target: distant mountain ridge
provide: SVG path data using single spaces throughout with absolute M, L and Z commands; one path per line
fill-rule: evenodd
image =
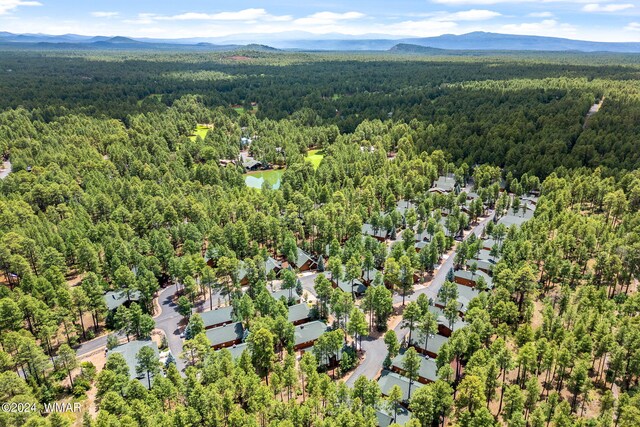
M 35 34 L 15 34 L 7 32 L 0 32 L 0 46 L 34 46 L 39 48 L 114 49 L 166 49 L 189 50 L 233 50 L 241 48 L 265 51 L 274 51 L 278 49 L 305 51 L 384 51 L 432 54 L 445 53 L 434 50 L 426 50 L 420 48 L 438 49 L 450 51 L 455 50 L 480 51 L 562 51 L 597 52 L 640 53 L 640 42 L 595 42 L 551 37 L 475 32 L 460 35 L 446 34 L 434 37 L 418 38 L 397 38 L 375 34 L 370 38 L 357 38 L 332 34 L 322 38 L 312 38 L 309 33 L 286 33 L 266 35 L 250 34 L 213 38 L 169 39 L 157 39 L 124 37 L 86 36 L 71 34 L 57 35 Z

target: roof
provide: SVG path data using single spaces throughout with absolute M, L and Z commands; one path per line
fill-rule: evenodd
M 110 291 L 104 294 L 104 299 L 106 303 L 107 307 L 109 311 L 117 309 L 119 306 L 124 304 L 129 301 L 138 301 L 140 298 L 140 292 L 136 290 L 129 290 L 129 298 L 127 298 L 127 292 L 123 290 L 119 290 L 117 291 Z
M 295 289 L 282 289 L 271 293 L 269 294 L 276 300 L 280 300 L 283 296 L 286 300 L 290 300 L 289 299 L 290 294 L 296 302 L 300 301 L 300 296 L 296 293 Z
M 250 351 L 249 347 L 247 343 L 240 343 L 227 348 L 226 349 L 230 352 L 233 359 L 235 360 L 239 358 L 240 358 L 245 349 L 249 351 Z M 217 351 L 223 351 L 221 350 L 223 349 L 219 350 Z
M 448 338 L 438 334 L 434 334 L 429 336 L 426 350 L 431 353 L 437 355 L 444 344 L 448 342 Z M 414 331 L 412 335 L 412 343 L 418 347 L 424 349 L 425 335 L 418 331 Z
M 475 283 L 481 276 L 485 281 L 488 287 L 491 288 L 493 287 L 492 278 L 486 273 L 478 269 L 474 274 L 470 271 L 466 270 L 457 270 L 454 272 L 454 276 L 463 279 L 471 281 Z
M 387 427 L 393 423 L 393 413 L 391 410 L 383 409 L 376 409 L 376 413 L 377 423 L 379 427 Z M 396 412 L 396 419 L 395 424 L 402 425 L 406 424 L 410 420 L 411 416 L 411 412 L 403 407 L 398 405 Z
M 434 383 L 438 378 L 437 373 L 438 369 L 435 360 L 420 354 L 418 354 L 420 361 L 420 366 L 418 372 L 418 376 Z M 391 361 L 391 365 L 399 369 L 404 370 L 403 366 L 404 352 L 403 354 L 399 354 Z
M 210 329 L 205 332 L 207 338 L 211 344 L 211 346 L 215 346 L 238 340 L 242 340 L 244 335 L 244 331 L 241 322 L 236 322 L 227 325 Z
M 353 286 L 351 281 L 343 279 L 337 280 L 334 279 L 332 282 L 340 289 L 344 292 L 348 293 L 355 292 L 359 294 L 366 292 L 366 286 L 358 279 L 353 279 Z M 324 272 L 325 277 L 327 277 L 327 272 Z M 376 277 L 374 275 L 371 280 Z
M 243 162 L 243 167 L 250 169 L 255 167 L 261 165 L 261 162 L 258 161 L 254 159 L 253 159 L 245 162 Z
M 298 268 L 302 266 L 309 261 L 314 262 L 310 255 L 308 254 L 298 247 L 297 248 L 297 256 L 295 262 L 295 267 Z
M 485 249 L 491 250 L 492 247 L 498 243 L 493 239 L 489 238 L 490 239 L 484 239 L 482 242 L 482 247 Z
M 471 260 L 467 260 L 466 265 L 467 267 L 471 267 L 475 262 L 477 268 L 479 269 L 491 271 L 493 270 L 495 263 L 490 260 L 482 259 L 469 259 Z
M 403 400 L 408 401 L 409 383 L 409 378 L 400 375 L 387 370 L 384 370 L 378 380 L 378 384 L 383 395 L 388 395 L 391 389 L 394 385 L 398 385 L 402 391 L 402 396 Z M 423 386 L 419 383 L 417 381 L 413 381 L 411 389 L 412 393 L 416 390 Z
M 233 308 L 231 305 L 226 307 L 218 308 L 208 311 L 200 313 L 200 317 L 202 318 L 205 328 L 231 321 L 232 317 Z
M 144 347 L 151 347 L 157 357 L 159 353 L 158 348 L 156 343 L 150 339 L 148 340 L 135 340 L 120 345 L 108 351 L 108 354 L 115 353 L 120 353 L 124 358 L 128 366 L 130 379 L 139 378 L 136 372 L 137 360 L 137 353 Z
M 433 189 L 438 189 L 443 191 L 444 192 L 450 192 L 454 190 L 455 184 L 455 178 L 452 176 L 441 176 L 434 182 Z
M 302 344 L 308 342 L 317 340 L 323 333 L 327 331 L 327 326 L 324 322 L 320 321 L 315 321 L 304 324 L 296 326 L 294 336 L 294 345 Z
M 373 281 L 378 273 L 382 274 L 383 273 L 379 270 L 374 268 L 367 270 L 363 270 L 362 277 L 363 280 L 369 282 Z
M 267 274 L 271 271 L 276 269 L 280 270 L 282 267 L 281 263 L 273 258 L 272 257 L 268 257 L 265 263 L 265 270 Z
M 430 306 L 429 311 L 435 315 L 437 319 L 438 324 L 445 326 L 449 329 L 449 321 L 446 317 L 443 310 L 439 308 L 434 306 Z M 460 329 L 468 325 L 468 324 L 459 317 L 454 321 L 452 331 Z
M 308 319 L 310 316 L 311 309 L 307 303 L 301 303 L 288 307 L 288 320 L 291 322 L 296 322 L 301 320 Z
M 399 213 L 403 214 L 410 209 L 417 209 L 417 208 L 416 204 L 410 201 L 401 199 L 396 204 L 396 209 Z
M 361 230 L 362 230 L 362 234 L 367 235 L 368 235 L 379 238 L 386 238 L 387 236 L 387 232 L 385 228 L 383 227 L 378 227 L 377 231 L 375 231 L 373 226 L 369 223 L 365 223 L 364 225 L 363 223 Z
M 469 303 L 473 298 L 477 297 L 480 293 L 480 291 L 474 288 L 456 283 L 456 286 L 458 290 L 458 296 L 457 300 L 459 304 L 459 309 L 463 314 L 467 311 Z M 441 303 L 439 296 L 437 301 Z

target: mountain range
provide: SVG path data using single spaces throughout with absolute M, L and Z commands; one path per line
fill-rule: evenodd
M 139 49 L 162 50 L 197 50 L 214 51 L 235 50 L 241 48 L 257 50 L 330 51 L 389 51 L 410 53 L 435 54 L 444 53 L 437 50 L 489 51 L 562 51 L 640 53 L 640 42 L 626 42 L 622 43 L 586 41 L 549 37 L 476 32 L 459 35 L 446 34 L 441 36 L 421 38 L 394 38 L 382 35 L 371 35 L 358 37 L 333 34 L 320 37 L 309 33 L 253 34 L 213 38 L 169 39 L 160 39 L 75 35 L 19 34 L 0 32 L 0 47 L 13 47 L 51 49 Z

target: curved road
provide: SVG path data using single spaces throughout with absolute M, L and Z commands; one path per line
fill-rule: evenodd
M 370 379 L 375 378 L 381 370 L 387 351 L 382 334 L 378 339 L 363 338 L 362 347 L 366 357 L 356 368 L 346 382 L 347 386 L 353 386 L 357 378 L 363 375 Z M 416 290 L 405 298 L 406 303 L 417 300 L 419 295 L 424 294 L 431 298 L 435 299 L 439 290 L 445 281 L 448 271 L 452 268 L 456 252 L 454 249 L 438 268 L 430 284 L 427 286 Z M 465 240 L 473 234 L 479 237 L 486 225 L 492 219 L 495 213 L 491 212 L 488 217 L 477 224 L 465 238 Z M 400 321 L 394 329 L 399 341 L 403 341 L 402 324 Z M 394 294 L 393 299 L 394 306 L 402 303 L 402 296 L 398 294 Z

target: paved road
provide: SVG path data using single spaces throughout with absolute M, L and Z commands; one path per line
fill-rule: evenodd
M 185 368 L 185 363 L 180 357 L 182 350 L 182 345 L 183 341 L 179 336 L 181 331 L 179 323 L 183 317 L 177 311 L 177 305 L 173 301 L 173 296 L 176 292 L 178 286 L 174 284 L 162 290 L 157 298 L 160 305 L 161 311 L 155 318 L 156 328 L 162 330 L 167 338 L 169 348 L 176 361 L 176 366 L 180 372 Z
M 362 349 L 367 356 L 355 370 L 346 382 L 347 385 L 353 386 L 357 378 L 363 375 L 370 379 L 375 378 L 380 371 L 387 353 L 386 345 L 384 344 L 383 335 L 376 339 L 372 338 L 363 339 L 362 344 Z M 439 290 L 446 279 L 448 271 L 453 267 L 453 263 L 455 256 L 455 249 L 441 265 L 436 272 L 429 286 L 416 290 L 405 298 L 406 302 L 418 300 L 417 299 L 420 294 L 425 294 L 429 297 L 435 299 Z M 473 228 L 471 233 L 466 236 L 465 240 L 473 234 L 479 236 L 482 232 L 489 221 L 493 219 L 493 211 L 489 216 Z M 402 341 L 402 337 L 406 331 L 402 331 L 402 323 L 400 322 L 394 329 L 399 341 Z M 402 300 L 402 296 L 396 293 L 393 298 L 394 305 L 401 304 Z

